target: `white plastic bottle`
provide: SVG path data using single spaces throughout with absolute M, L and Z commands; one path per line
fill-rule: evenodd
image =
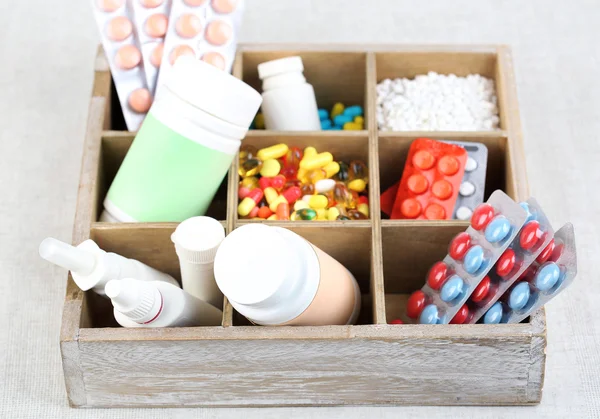
M 223 306 L 223 296 L 214 279 L 214 258 L 219 245 L 225 237 L 224 227 L 215 219 L 203 216 L 189 218 L 179 224 L 171 237 L 175 247 L 180 263 L 182 283 L 182 287 L 186 292 L 219 308 Z
M 265 127 L 269 130 L 296 131 L 320 131 L 321 127 L 314 89 L 306 80 L 303 74 L 304 69 L 301 57 L 293 56 L 258 64 L 258 74 L 263 83 L 262 87 L 263 93 L 262 111 L 265 119 Z
M 358 316 L 361 304 L 360 290 L 354 277 L 344 266 L 330 256 L 295 233 L 283 228 L 267 226 L 262 224 L 249 224 L 236 229 L 225 238 L 218 249 L 215 259 L 215 278 L 219 287 L 235 309 L 254 323 L 264 325 L 340 325 L 353 324 Z
M 217 326 L 221 324 L 222 316 L 222 311 L 211 305 L 192 296 L 174 285 L 157 281 L 141 281 L 129 278 L 121 280 L 110 280 L 106 286 L 106 294 L 111 300 L 114 307 L 114 317 L 124 327 L 130 327 L 130 321 L 140 324 L 144 327 L 170 327 Z
M 87 240 L 75 247 L 53 238 L 45 238 L 39 246 L 39 254 L 43 259 L 69 270 L 77 286 L 84 291 L 91 289 L 101 295 L 105 295 L 104 287 L 109 280 L 127 278 L 135 278 L 144 281 L 162 281 L 177 286 L 178 282 L 171 276 L 148 266 L 136 260 L 127 258 L 117 254 L 104 251 L 92 240 Z

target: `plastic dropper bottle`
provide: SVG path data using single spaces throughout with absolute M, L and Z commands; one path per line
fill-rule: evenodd
M 170 327 L 217 326 L 221 324 L 222 316 L 222 311 L 206 302 L 192 296 L 176 286 L 164 282 L 154 281 L 142 281 L 129 278 L 119 280 L 111 280 L 106 285 L 106 294 L 113 302 L 115 319 L 124 327 L 130 327 L 131 321 L 140 324 L 144 327 Z
M 39 253 L 42 258 L 48 261 L 71 271 L 73 279 L 79 288 L 86 291 L 91 289 L 101 295 L 105 295 L 104 288 L 107 282 L 114 279 L 134 278 L 144 281 L 162 281 L 179 287 L 178 282 L 171 276 L 148 266 L 134 259 L 129 259 L 115 253 L 110 253 L 103 250 L 92 240 L 88 239 L 75 247 L 53 238 L 45 238 L 40 245 Z

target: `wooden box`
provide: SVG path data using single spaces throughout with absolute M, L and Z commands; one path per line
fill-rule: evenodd
M 315 88 L 320 107 L 330 107 L 335 101 L 363 105 L 366 110 L 366 131 L 335 131 L 299 133 L 250 131 L 243 142 L 261 146 L 282 142 L 302 146 L 313 144 L 342 158 L 360 157 L 369 163 L 371 220 L 342 222 L 272 222 L 297 232 L 345 264 L 357 276 L 363 295 L 362 314 L 357 325 L 318 327 L 260 327 L 250 325 L 224 300 L 222 327 L 128 329 L 116 327 L 109 302 L 93 293 L 82 293 L 69 277 L 61 333 L 61 348 L 68 398 L 73 407 L 301 406 L 330 405 L 522 405 L 540 402 L 544 375 L 546 331 L 544 310 L 537 311 L 526 323 L 511 325 L 387 325 L 402 313 L 407 295 L 423 285 L 427 268 L 445 253 L 450 237 L 466 227 L 467 222 L 382 220 L 379 208 L 379 193 L 400 178 L 410 141 L 420 136 L 484 142 L 489 149 L 486 196 L 499 187 L 518 200 L 527 198 L 528 192 L 512 61 L 508 47 L 369 46 L 241 45 L 233 73 L 258 89 L 256 64 L 270 59 L 297 54 L 303 57 L 306 77 Z M 121 130 L 123 126 L 104 55 L 98 54 L 94 87 L 90 106 L 73 237 L 74 244 L 92 237 L 102 248 L 135 258 L 179 278 L 178 260 L 169 237 L 176 223 L 113 224 L 97 222 L 104 195 L 135 135 Z M 501 129 L 494 132 L 378 132 L 375 117 L 376 83 L 384 78 L 416 75 L 430 71 L 463 75 L 476 72 L 495 79 L 501 116 Z M 237 219 L 237 158 L 208 212 L 230 231 L 248 221 Z

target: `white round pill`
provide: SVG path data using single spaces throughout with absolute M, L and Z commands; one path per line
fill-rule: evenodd
M 462 206 L 457 209 L 456 214 L 456 218 L 460 220 L 469 220 L 473 212 L 472 210 L 464 206 Z
M 335 186 L 335 180 L 331 179 L 320 179 L 322 180 L 317 181 L 315 185 L 315 188 L 316 192 L 320 193 L 324 193 L 333 190 Z
M 469 156 L 467 159 L 467 161 L 465 167 L 465 171 L 470 172 L 476 169 L 478 165 L 476 161 L 476 160 Z
M 470 182 L 466 181 L 460 185 L 459 192 L 461 196 L 463 196 L 467 197 L 472 195 L 475 191 L 475 185 Z

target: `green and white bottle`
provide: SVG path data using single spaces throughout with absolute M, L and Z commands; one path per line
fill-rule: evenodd
M 204 215 L 228 170 L 253 119 L 261 104 L 261 95 L 247 84 L 225 72 L 192 57 L 184 56 L 178 59 L 165 83 L 158 91 L 156 99 L 135 138 L 106 195 L 101 221 L 132 222 L 180 222 L 193 216 Z

